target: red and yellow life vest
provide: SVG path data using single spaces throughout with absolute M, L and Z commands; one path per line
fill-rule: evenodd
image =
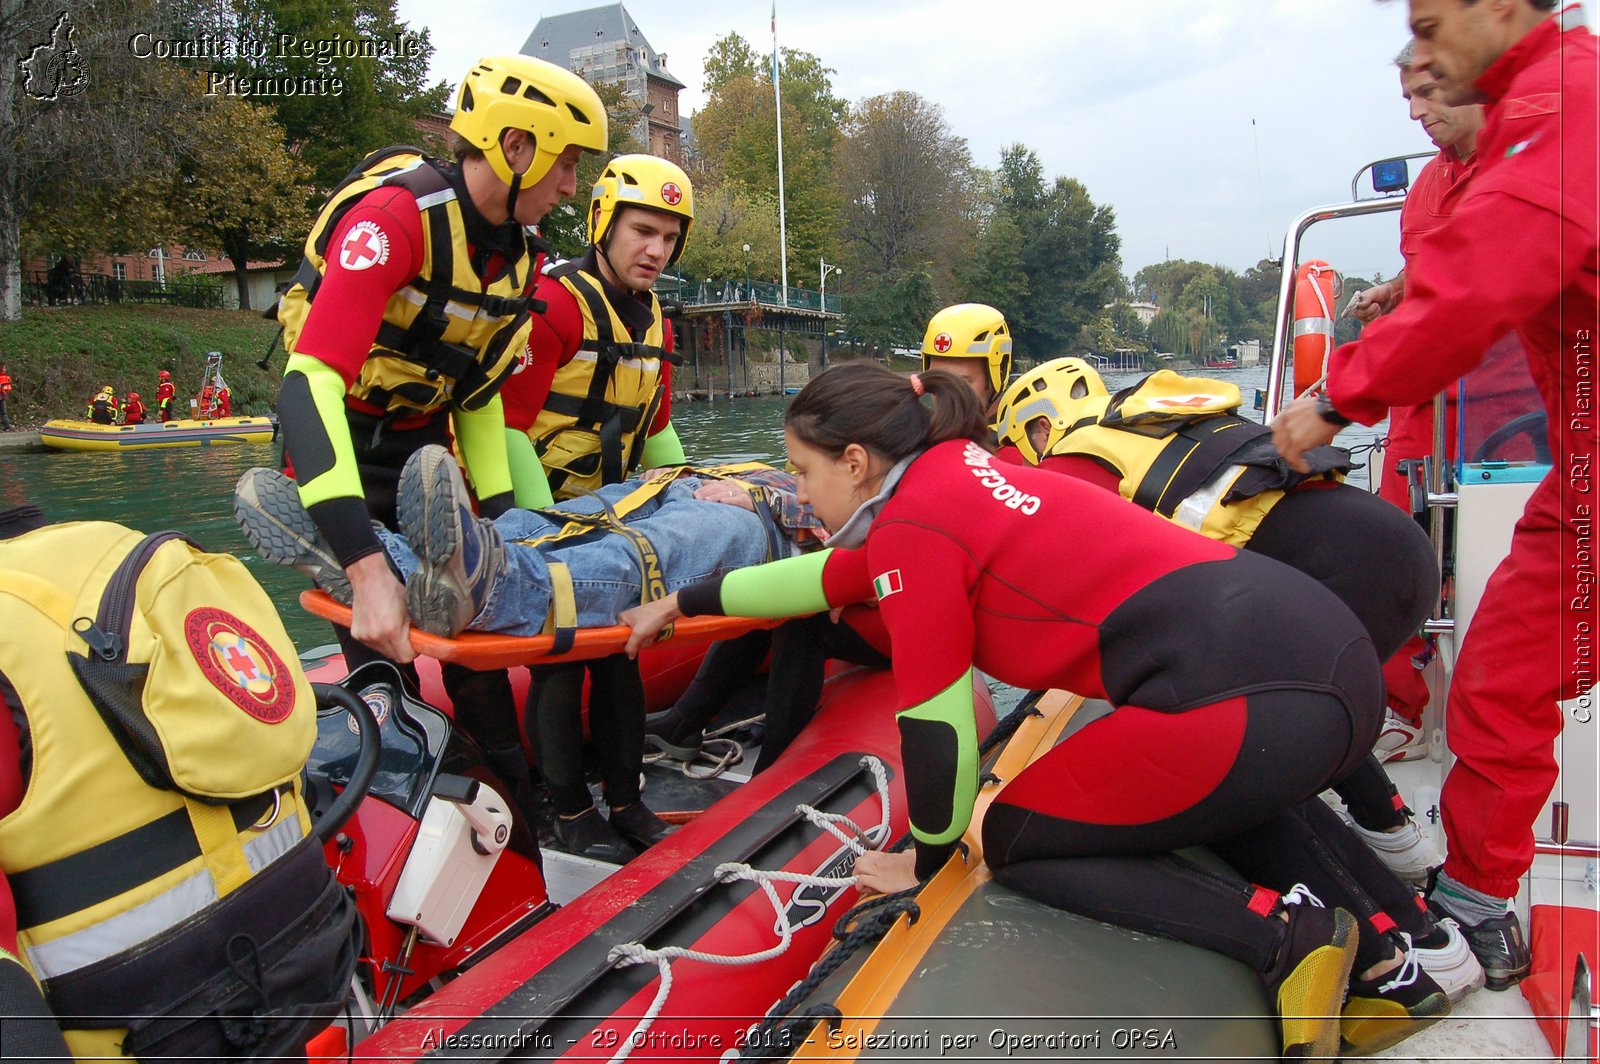
M 371 351 L 349 394 L 388 411 L 431 411 L 448 406 L 474 410 L 488 403 L 516 366 L 527 344 L 531 301 L 526 292 L 537 260 L 530 247 L 502 274 L 486 286 L 474 271 L 461 206 L 450 182 L 419 149 L 403 147 L 378 151 L 362 162 L 328 200 L 306 240 L 302 265 L 279 307 L 285 349 L 294 352 L 326 265 L 327 244 L 345 213 L 367 193 L 379 187 L 399 186 L 416 196 L 423 223 L 424 255 L 420 274 L 390 298 Z
M 572 261 L 549 272 L 575 296 L 583 321 L 584 343 L 571 360 L 556 373 L 548 399 L 528 433 L 545 468 L 553 494 L 558 500 L 626 479 L 638 466 L 646 437 L 663 399 L 662 362 L 678 360 L 666 351 L 660 304 L 653 292 L 649 294 L 652 323 L 642 342 L 633 341 L 625 324 L 607 298 L 599 278 L 583 271 Z

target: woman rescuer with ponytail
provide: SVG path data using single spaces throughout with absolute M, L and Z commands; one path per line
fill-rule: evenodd
M 861 548 L 831 550 L 734 571 L 623 614 L 633 654 L 680 615 L 798 616 L 876 599 L 892 642 L 907 795 L 916 853 L 867 853 L 855 865 L 862 888 L 886 891 L 910 887 L 942 866 L 968 825 L 979 783 L 972 670 L 1023 688 L 1065 688 L 1119 707 L 1067 738 L 1002 788 L 984 820 L 984 853 L 997 880 L 1060 908 L 1218 950 L 1259 971 L 1282 1016 L 1285 1056 L 1334 1055 L 1341 1037 L 1368 1048 L 1391 1044 L 1448 1011 L 1448 1000 L 1425 972 L 1401 981 L 1387 973 L 1415 969 L 1382 931 L 1360 934 L 1345 887 L 1351 877 L 1328 852 L 1366 851 L 1358 839 L 1311 818 L 1321 790 L 1350 771 L 1372 746 L 1384 712 L 1378 660 L 1365 630 L 1341 602 L 1313 579 L 1273 561 L 1194 535 L 1091 486 L 1031 468 L 992 464 L 987 424 L 969 385 L 941 370 L 907 378 L 864 360 L 836 366 L 809 382 L 787 409 L 784 439 L 800 492 L 830 532 L 868 522 Z M 1206 844 L 1260 885 L 1220 875 L 1169 853 Z

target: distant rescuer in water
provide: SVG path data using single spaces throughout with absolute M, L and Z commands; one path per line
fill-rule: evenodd
M 1440 796 L 1449 857 L 1429 895 L 1429 904 L 1458 920 L 1484 967 L 1490 989 L 1504 990 L 1528 974 L 1532 958 L 1510 901 L 1534 857 L 1533 827 L 1558 776 L 1553 747 L 1565 721 L 1558 701 L 1584 694 L 1594 683 L 1592 647 L 1599 622 L 1591 563 L 1574 586 L 1572 565 L 1591 553 L 1594 517 L 1590 474 L 1570 475 L 1600 450 L 1593 400 L 1574 406 L 1576 377 L 1592 383 L 1600 310 L 1600 225 L 1596 215 L 1600 53 L 1576 6 L 1554 15 L 1555 0 L 1409 0 L 1415 67 L 1432 74 L 1447 105 L 1486 104 L 1486 124 L 1478 139 L 1478 171 L 1448 220 L 1425 237 L 1406 264 L 1405 300 L 1330 359 L 1326 394 L 1296 399 L 1274 422 L 1274 441 L 1289 463 L 1301 469 L 1305 450 L 1328 442 L 1351 420 L 1375 424 L 1394 406 L 1422 403 L 1477 364 L 1508 329 L 1518 333 L 1544 403 L 1556 470 L 1535 489 L 1514 532 L 1510 554 L 1491 577 L 1459 655 L 1447 706 L 1451 746 L 1457 758 Z

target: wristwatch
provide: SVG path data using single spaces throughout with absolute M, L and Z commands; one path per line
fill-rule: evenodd
M 1316 413 L 1329 424 L 1343 428 L 1353 423 L 1349 419 L 1340 414 L 1334 406 L 1330 396 L 1325 392 L 1321 392 L 1316 395 L 1315 404 Z

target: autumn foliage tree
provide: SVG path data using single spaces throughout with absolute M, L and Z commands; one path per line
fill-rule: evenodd
M 234 99 L 222 98 L 196 116 L 195 134 L 179 157 L 170 195 L 175 238 L 190 246 L 219 249 L 232 261 L 241 309 L 250 309 L 246 270 L 251 259 L 293 260 L 296 256 L 314 217 L 311 166 L 291 153 L 283 143 L 283 133 L 269 108 Z
M 836 153 L 839 236 L 851 285 L 850 329 L 853 335 L 905 343 L 919 336 L 926 321 L 925 305 L 954 294 L 956 268 L 972 245 L 976 226 L 971 158 L 966 142 L 947 127 L 941 107 L 911 92 L 897 92 L 868 99 L 853 107 Z M 905 279 L 914 274 L 918 280 L 909 288 Z
M 778 203 L 777 118 L 772 81 L 771 57 L 758 53 L 735 32 L 716 41 L 705 60 L 707 102 L 694 116 L 694 131 L 699 156 L 692 177 L 709 188 L 730 184 L 757 198 Z M 829 69 L 811 53 L 782 48 L 780 72 L 783 113 L 784 195 L 790 272 L 797 277 L 808 277 L 821 256 L 832 253 L 838 206 L 832 172 L 835 145 L 848 105 L 833 95 Z

